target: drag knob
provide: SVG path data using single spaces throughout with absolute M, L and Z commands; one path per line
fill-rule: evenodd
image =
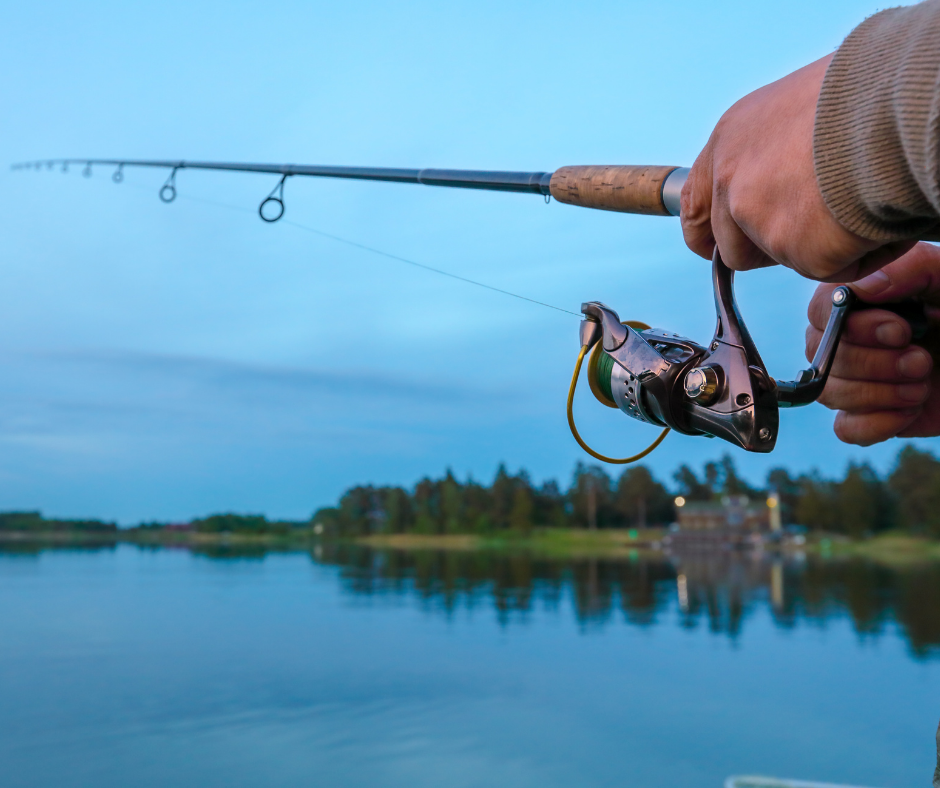
M 695 402 L 702 405 L 707 405 L 713 402 L 717 397 L 719 388 L 719 378 L 715 369 L 710 366 L 692 368 L 685 377 L 684 386 L 686 395 Z

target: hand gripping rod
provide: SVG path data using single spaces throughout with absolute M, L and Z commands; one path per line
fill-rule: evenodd
M 679 216 L 679 194 L 690 170 L 673 166 L 567 166 L 552 172 L 517 172 L 438 169 L 405 169 L 393 168 L 263 164 L 159 160 L 109 159 L 49 159 L 12 165 L 13 170 L 84 164 L 89 173 L 91 165 L 111 165 L 119 168 L 135 166 L 163 168 L 172 170 L 189 169 L 218 170 L 278 174 L 284 176 L 307 176 L 422 184 L 437 186 L 540 194 L 564 203 L 598 209 L 650 215 Z

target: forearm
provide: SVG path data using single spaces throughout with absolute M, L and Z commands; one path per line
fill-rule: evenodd
M 814 138 L 814 159 L 817 181 L 827 207 L 843 227 L 861 237 L 882 242 L 916 238 L 940 238 L 940 0 L 929 0 L 918 5 L 886 10 L 867 19 L 853 31 L 838 50 L 827 71 L 817 105 Z

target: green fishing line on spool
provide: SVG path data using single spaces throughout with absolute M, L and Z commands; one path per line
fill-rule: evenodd
M 614 359 L 607 352 L 600 352 L 596 366 L 597 374 L 597 384 L 600 390 L 610 401 L 614 401 L 611 388 Z

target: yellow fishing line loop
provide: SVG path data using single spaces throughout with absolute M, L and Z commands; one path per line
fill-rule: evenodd
M 600 461 L 611 464 L 629 464 L 640 460 L 647 456 L 659 446 L 671 430 L 667 426 L 656 439 L 646 449 L 635 455 L 624 458 L 611 458 L 600 454 L 589 447 L 581 437 L 576 427 L 573 414 L 573 401 L 584 358 L 590 347 L 586 345 L 581 347 L 575 367 L 568 393 L 567 406 L 567 413 L 568 423 L 572 434 L 581 448 L 591 456 Z

